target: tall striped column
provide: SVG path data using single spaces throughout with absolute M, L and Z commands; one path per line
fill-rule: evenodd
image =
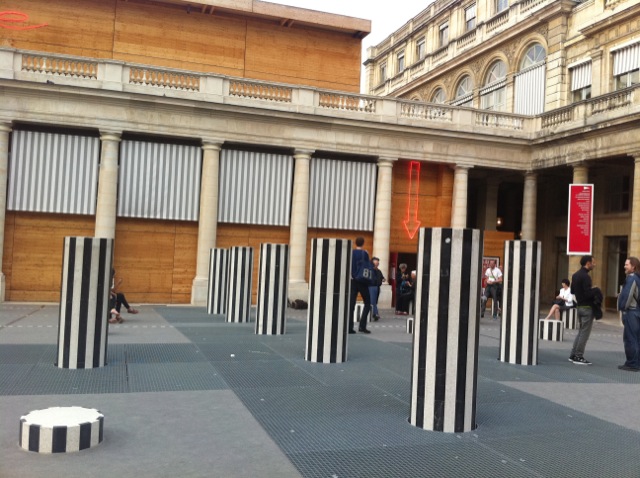
M 208 281 L 207 308 L 208 314 L 225 314 L 227 305 L 228 279 L 229 274 L 228 261 L 228 250 L 220 248 L 210 249 Z
M 65 237 L 64 248 L 58 332 L 58 352 L 56 365 L 60 368 L 80 369 L 103 367 L 106 362 L 107 338 L 107 326 L 109 315 L 109 298 L 113 248 L 113 239 L 85 237 Z
M 342 239 L 313 239 L 312 244 L 310 270 L 309 305 L 307 317 L 307 326 L 305 360 L 313 362 L 326 363 L 341 363 L 347 361 L 347 343 L 349 312 L 352 244 L 350 240 Z
M 413 335 L 413 359 L 412 363 L 410 424 L 427 430 L 449 432 L 466 432 L 476 428 L 477 369 L 481 283 L 480 277 L 483 246 L 483 232 L 474 229 L 430 228 L 420 230 L 416 292 L 416 312 Z
M 253 254 L 253 248 L 249 247 L 232 247 L 229 251 L 229 269 L 227 303 L 227 322 L 236 323 L 250 322 L 250 313 L 252 290 Z
M 502 310 L 502 317 L 499 359 L 503 362 L 525 365 L 537 365 L 539 308 L 539 293 L 541 269 L 541 243 L 537 241 L 505 241 Z
M 285 244 L 261 244 L 260 257 L 258 295 L 256 322 L 256 334 L 263 335 L 280 335 L 285 333 L 286 322 L 287 295 L 289 268 L 289 246 Z

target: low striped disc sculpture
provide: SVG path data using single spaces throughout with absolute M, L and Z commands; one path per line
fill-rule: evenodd
M 539 314 L 539 294 L 541 266 L 541 243 L 537 241 L 505 241 L 502 310 L 502 317 L 499 360 L 507 363 L 525 365 L 537 365 Z
M 257 311 L 256 312 L 256 335 L 283 335 L 286 330 L 286 317 L 289 259 L 289 246 L 285 244 L 261 244 L 259 266 Z
M 226 314 L 228 286 L 228 277 L 229 273 L 228 266 L 228 250 L 221 248 L 210 249 L 209 273 L 207 305 L 207 310 L 208 314 Z
M 341 363 L 347 361 L 347 345 L 351 267 L 352 241 L 344 239 L 312 239 L 310 276 L 305 359 L 312 362 L 327 363 Z
M 249 247 L 232 247 L 229 251 L 229 268 L 226 321 L 232 323 L 245 323 L 250 322 L 250 313 L 252 293 L 253 253 L 253 248 Z
M 420 230 L 416 292 L 416 313 L 413 330 L 413 344 L 410 409 L 410 424 L 426 430 L 445 432 L 467 432 L 476 428 L 477 371 L 481 283 L 480 274 L 483 245 L 483 235 L 481 231 L 472 229 L 430 228 Z
M 572 308 L 561 311 L 561 320 L 563 323 L 565 328 L 574 330 L 579 328 L 577 318 L 577 308 Z
M 109 302 L 113 249 L 113 239 L 86 237 L 66 237 L 64 241 L 60 307 L 59 312 L 57 357 L 56 366 L 60 368 L 81 369 L 102 367 L 106 364 L 107 342 L 107 331 L 109 315 Z

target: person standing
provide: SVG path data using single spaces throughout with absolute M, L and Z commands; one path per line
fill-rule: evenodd
M 364 302 L 364 306 L 359 324 L 359 331 L 363 333 L 371 333 L 366 327 L 367 323 L 367 318 L 371 308 L 371 302 L 369 292 L 369 283 L 362 280 L 356 279 L 358 271 L 364 266 L 370 264 L 369 256 L 367 251 L 362 248 L 365 242 L 364 237 L 357 237 L 355 242 L 357 247 L 352 251 L 351 278 L 351 290 L 350 303 L 349 326 L 349 334 L 355 333 L 354 326 L 354 313 L 358 292 L 362 297 Z
M 409 281 L 410 279 L 406 263 L 401 263 L 398 268 L 398 271 L 396 275 L 396 302 L 395 315 L 408 315 L 408 310 L 407 303 L 405 299 L 408 288 Z
M 492 297 L 493 319 L 497 320 L 498 309 L 499 287 L 503 279 L 503 275 L 500 269 L 496 265 L 496 260 L 490 260 L 489 265 L 485 272 L 486 286 L 482 298 L 481 317 L 484 317 L 486 307 L 486 303 L 489 297 Z
M 577 316 L 579 324 L 578 332 L 574 341 L 570 356 L 569 361 L 579 365 L 591 365 L 592 363 L 584 358 L 584 353 L 591 331 L 594 319 L 592 306 L 594 306 L 595 290 L 592 286 L 592 281 L 589 273 L 595 266 L 595 259 L 590 255 L 585 255 L 580 259 L 581 269 L 573 274 L 571 282 L 571 293 L 575 296 L 577 304 Z
M 623 341 L 626 358 L 625 364 L 618 366 L 619 369 L 627 371 L 640 372 L 640 260 L 636 257 L 630 257 L 625 261 L 624 270 L 627 275 L 623 288 L 619 295 L 617 304 L 618 310 L 622 312 L 622 319 L 624 328 L 623 335 Z
M 370 286 L 369 287 L 369 291 L 372 311 L 371 311 L 373 320 L 376 321 L 380 319 L 380 317 L 377 305 L 380 293 L 380 288 L 382 284 L 385 280 L 384 276 L 382 272 L 379 268 L 379 258 L 373 257 L 371 261 L 374 267 L 375 279 L 375 284 Z

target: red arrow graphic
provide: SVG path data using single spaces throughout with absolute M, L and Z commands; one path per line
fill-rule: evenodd
M 420 162 L 416 161 L 410 161 L 409 184 L 409 194 L 406 219 L 403 222 L 410 239 L 413 239 L 420 226 L 420 222 L 418 219 L 418 209 L 419 203 L 418 199 L 420 175 Z

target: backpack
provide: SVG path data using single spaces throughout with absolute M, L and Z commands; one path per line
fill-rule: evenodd
M 369 285 L 376 285 L 376 274 L 373 266 L 370 261 L 366 261 L 362 260 L 357 266 L 354 278 L 357 282 L 360 282 Z

